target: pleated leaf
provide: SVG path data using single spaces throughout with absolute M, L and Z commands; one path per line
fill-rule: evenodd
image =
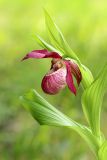
M 98 155 L 99 156 L 99 160 L 107 160 L 107 141 L 105 141 L 99 150 Z
M 106 64 L 95 81 L 84 91 L 82 98 L 82 104 L 84 112 L 88 121 L 93 132 L 96 136 L 100 136 L 100 120 L 101 108 L 104 95 L 105 92 L 107 88 L 107 64 Z
M 84 89 L 85 89 L 91 85 L 91 84 L 94 80 L 93 76 L 91 72 L 87 67 L 82 64 L 80 67 L 80 70 L 82 74 L 82 84 Z
M 46 10 L 45 11 L 45 19 L 47 30 L 48 28 L 49 37 L 54 47 L 61 51 L 64 55 L 66 57 L 70 57 L 76 60 L 80 63 L 80 61 L 77 56 L 70 47 L 64 37 L 62 33 L 58 27 L 50 16 Z
M 83 137 L 85 141 L 87 141 L 90 147 L 94 152 L 96 154 L 99 147 L 98 143 L 96 139 L 92 134 L 89 128 L 85 127 L 85 126 L 78 123 L 68 117 L 54 107 L 50 104 L 35 91 L 36 90 L 31 90 L 31 91 L 27 93 L 23 96 L 21 97 L 21 101 L 22 103 L 25 107 L 39 123 L 39 124 L 44 125 L 54 126 L 65 127 L 72 128 L 74 130 Z

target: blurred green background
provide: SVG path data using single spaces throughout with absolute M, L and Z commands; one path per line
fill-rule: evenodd
M 33 34 L 38 33 L 45 39 L 48 41 L 48 37 L 45 26 L 44 19 L 43 6 L 47 9 L 50 14 L 55 20 L 57 24 L 64 34 L 68 42 L 72 48 L 77 54 L 83 63 L 91 69 L 94 76 L 96 76 L 107 61 L 107 0 L 56 0 L 53 1 L 49 0 L 9 0 L 0 0 L 0 160 L 91 160 L 95 158 L 85 142 L 72 130 L 54 127 L 43 126 L 41 127 L 21 105 L 19 100 L 19 96 L 22 95 L 31 88 L 34 88 L 50 102 L 60 110 L 81 123 L 85 124 L 86 122 L 82 112 L 80 100 L 82 93 L 82 88 L 80 87 L 78 91 L 78 95 L 76 97 L 66 88 L 59 94 L 54 96 L 50 96 L 43 93 L 41 89 L 41 81 L 43 76 L 50 68 L 50 59 L 36 60 L 32 59 L 22 62 L 20 62 L 23 56 L 30 51 L 41 48 L 36 43 L 32 36 Z M 104 99 L 103 105 L 102 120 L 101 119 L 103 133 L 107 136 L 107 129 L 106 124 L 107 118 L 107 93 Z

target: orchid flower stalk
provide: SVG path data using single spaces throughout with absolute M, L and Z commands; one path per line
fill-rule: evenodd
M 67 86 L 74 95 L 78 94 L 77 88 L 74 82 L 75 77 L 77 84 L 83 86 L 83 93 L 81 99 L 82 108 L 87 121 L 87 126 L 79 123 L 64 114 L 57 109 L 49 103 L 34 90 L 35 89 L 31 90 L 23 96 L 21 96 L 21 101 L 24 106 L 41 125 L 45 125 L 62 127 L 63 126 L 74 130 L 86 141 L 90 148 L 94 153 L 97 160 L 107 160 L 107 142 L 100 128 L 100 120 L 101 108 L 105 91 L 107 86 L 107 62 L 98 76 L 94 80 L 92 73 L 87 67 L 82 64 L 80 60 L 70 47 L 59 29 L 47 12 L 45 11 L 46 26 L 48 30 L 49 36 L 52 44 L 49 44 L 39 36 L 37 34 L 35 37 L 36 40 L 42 48 L 37 49 L 39 50 L 34 50 L 25 55 L 22 59 L 22 61 L 26 60 L 30 58 L 38 59 L 43 58 L 51 58 L 51 65 L 49 70 L 42 79 L 41 86 L 43 90 L 46 94 L 51 94 L 49 95 L 57 94 L 63 89 Z

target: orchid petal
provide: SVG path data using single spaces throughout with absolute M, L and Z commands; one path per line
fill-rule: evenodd
M 30 58 L 34 58 L 38 59 L 43 58 L 63 58 L 56 52 L 51 52 L 45 49 L 41 50 L 34 50 L 26 55 L 22 60 L 24 60 Z
M 77 81 L 78 85 L 78 87 L 82 79 L 82 75 L 79 68 L 77 64 L 72 61 L 69 61 L 69 63 L 71 67 L 71 71 L 72 73 L 75 77 Z
M 71 67 L 69 63 L 69 61 L 65 61 L 66 69 L 67 69 L 66 82 L 70 90 L 76 95 L 76 89 L 73 81 L 73 77 L 71 71 Z

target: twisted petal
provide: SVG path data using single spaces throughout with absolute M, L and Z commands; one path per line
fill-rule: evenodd
M 26 55 L 22 60 L 24 60 L 30 58 L 34 58 L 38 59 L 43 58 L 63 58 L 56 52 L 51 52 L 45 49 L 41 50 L 34 50 Z
M 69 63 L 69 61 L 65 61 L 67 71 L 66 78 L 66 82 L 70 90 L 76 95 L 76 88 L 73 81 L 73 77 L 71 71 L 71 67 Z
M 66 86 L 66 68 L 64 67 L 61 68 L 56 71 L 52 71 L 52 69 L 50 73 L 45 75 L 42 81 L 42 84 L 41 85 L 44 92 L 48 94 L 56 94 L 57 93 Z
M 70 64 L 72 74 L 74 75 L 77 81 L 78 85 L 79 85 L 82 79 L 82 75 L 79 68 L 77 64 L 72 61 L 69 61 L 69 66 Z

